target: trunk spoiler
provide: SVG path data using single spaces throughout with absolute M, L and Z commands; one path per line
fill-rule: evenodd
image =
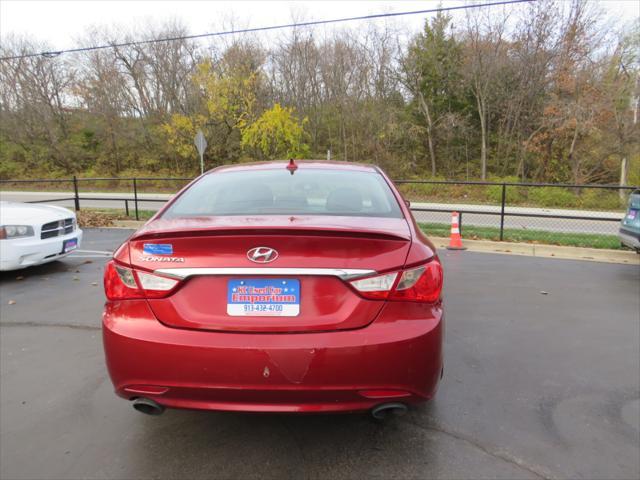
M 328 228 L 323 226 L 298 228 L 284 227 L 263 227 L 255 226 L 237 227 L 232 228 L 222 227 L 186 228 L 166 229 L 155 229 L 151 226 L 144 228 L 133 235 L 129 240 L 144 240 L 183 237 L 216 236 L 229 236 L 251 234 L 258 234 L 266 236 L 273 235 L 302 236 L 374 238 L 388 240 L 407 241 L 411 238 L 408 230 L 402 233 L 383 229 L 354 227 L 348 228 Z

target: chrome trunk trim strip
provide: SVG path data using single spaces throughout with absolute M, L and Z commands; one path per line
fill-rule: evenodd
M 298 276 L 333 276 L 338 277 L 344 280 L 350 280 L 355 278 L 364 277 L 376 274 L 376 270 L 364 269 L 346 269 L 324 268 L 270 268 L 266 267 L 262 268 L 225 268 L 227 267 L 217 268 L 202 267 L 198 268 L 167 268 L 155 270 L 155 274 L 162 275 L 178 279 L 183 279 L 194 276 L 225 275 L 247 275 L 256 276 L 275 275 Z

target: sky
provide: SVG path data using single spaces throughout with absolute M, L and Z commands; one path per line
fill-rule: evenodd
M 315 20 L 437 8 L 440 3 L 445 7 L 465 4 L 469 2 L 454 0 L 386 1 L 225 1 L 113 0 L 109 1 L 99 0 L 0 0 L 0 38 L 13 33 L 48 43 L 52 51 L 75 46 L 91 26 L 119 27 L 130 30 L 147 21 L 159 24 L 173 18 L 181 19 L 192 34 L 203 33 L 219 30 L 222 24 L 238 28 L 290 23 L 294 18 L 298 20 Z M 623 22 L 640 21 L 640 0 L 595 0 L 612 19 L 612 24 Z M 426 15 L 403 16 L 397 21 L 411 32 L 417 31 L 422 27 Z M 349 22 L 354 29 L 366 22 Z

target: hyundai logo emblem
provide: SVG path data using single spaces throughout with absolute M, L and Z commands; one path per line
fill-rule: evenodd
M 247 253 L 247 258 L 251 261 L 257 263 L 268 263 L 273 261 L 278 258 L 278 252 L 274 249 L 266 247 L 256 247 L 251 249 Z

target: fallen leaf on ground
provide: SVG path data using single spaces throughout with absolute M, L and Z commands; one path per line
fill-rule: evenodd
M 108 227 L 113 225 L 115 220 L 125 220 L 129 218 L 119 214 L 111 214 L 87 210 L 83 210 L 77 213 L 78 223 L 81 227 Z
M 79 279 L 79 277 L 75 276 L 73 278 L 74 281 L 78 281 Z
M 544 291 L 540 291 L 540 293 L 544 295 L 548 295 L 548 292 Z
M 16 302 L 15 300 L 9 300 L 8 303 L 9 305 L 13 305 L 17 303 Z
M 24 276 L 17 276 L 16 279 L 17 280 L 19 281 L 24 279 Z

